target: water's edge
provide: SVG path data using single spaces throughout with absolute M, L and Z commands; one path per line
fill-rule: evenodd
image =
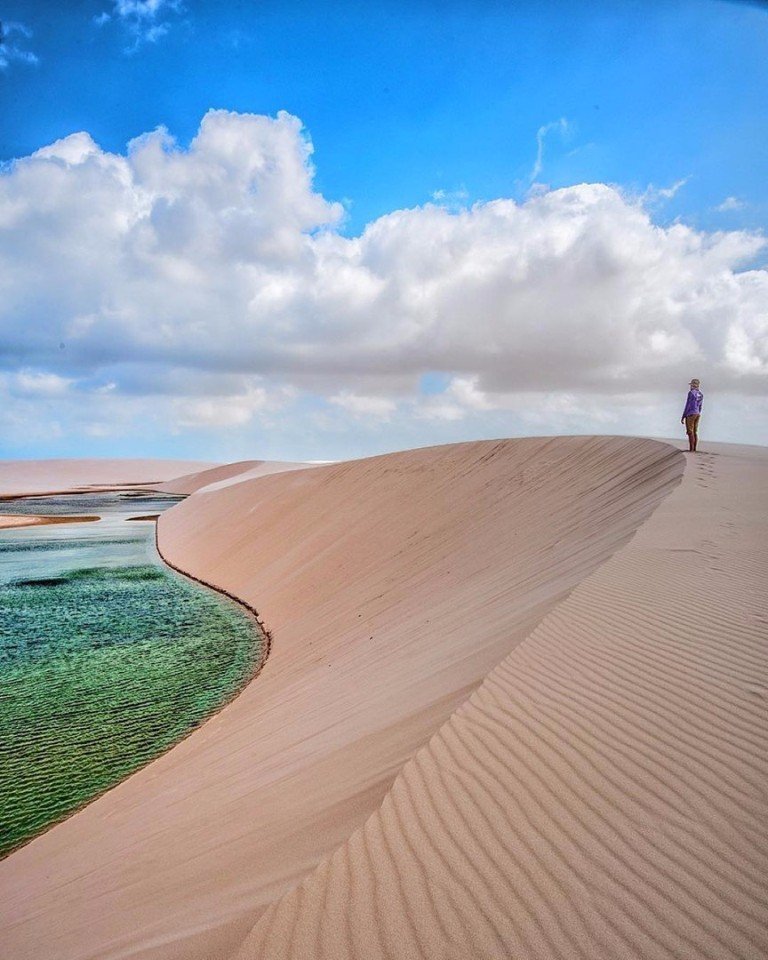
M 259 675 L 265 664 L 271 649 L 272 635 L 264 624 L 257 610 L 238 597 L 215 585 L 193 576 L 171 562 L 163 555 L 159 542 L 156 518 L 155 522 L 154 545 L 157 556 L 157 566 L 168 571 L 175 577 L 192 584 L 235 606 L 250 624 L 253 633 L 252 640 L 253 657 L 250 668 L 214 707 L 178 737 L 145 762 L 67 811 L 62 815 L 47 823 L 34 833 L 0 852 L 0 861 L 29 844 L 115 789 L 154 762 L 160 759 L 215 717 L 238 696 Z M 136 490 L 143 495 L 152 492 L 144 490 Z M 111 493 L 118 492 L 113 489 L 98 492 Z M 6 500 L 28 498 L 10 497 Z
M 260 674 L 271 652 L 272 642 L 272 635 L 256 609 L 241 598 L 221 587 L 195 576 L 172 563 L 163 553 L 160 547 L 157 521 L 155 521 L 155 547 L 159 557 L 168 568 L 178 575 L 230 600 L 238 606 L 245 610 L 249 618 L 255 622 L 257 630 L 262 640 L 261 652 L 253 672 L 219 708 L 209 715 L 206 721 L 217 714 L 239 694 L 254 679 Z

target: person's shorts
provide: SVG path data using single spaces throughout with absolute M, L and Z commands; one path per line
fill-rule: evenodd
M 685 417 L 686 432 L 695 434 L 697 433 L 698 425 L 700 418 L 700 414 L 690 415 Z

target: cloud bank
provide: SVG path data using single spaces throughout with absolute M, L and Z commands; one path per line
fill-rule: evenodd
M 613 401 L 654 404 L 665 391 L 676 395 L 692 376 L 733 397 L 765 397 L 768 381 L 768 270 L 752 267 L 767 244 L 763 236 L 741 231 L 705 233 L 679 223 L 663 227 L 654 223 L 646 203 L 610 185 L 592 183 L 470 206 L 434 203 L 382 216 L 355 238 L 343 234 L 343 208 L 314 190 L 311 143 L 298 118 L 282 112 L 275 118 L 210 110 L 189 147 L 182 147 L 162 128 L 131 141 L 124 156 L 104 152 L 87 133 L 76 133 L 13 163 L 0 174 L 0 394 L 5 394 L 0 429 L 13 438 L 49 404 L 56 402 L 62 431 L 122 432 L 153 403 L 158 431 L 276 423 L 286 415 L 312 416 L 322 430 L 352 422 L 421 424 L 489 418 L 506 411 L 549 425 L 593 429 Z

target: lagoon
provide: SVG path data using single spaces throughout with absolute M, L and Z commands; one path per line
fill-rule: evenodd
M 160 513 L 181 499 L 131 491 L 28 498 L 0 502 L 0 514 L 99 515 L 99 521 L 0 530 L 0 855 L 7 853 L 111 787 L 178 741 L 230 699 L 253 675 L 264 647 L 254 618 L 236 603 L 170 570 L 156 554 L 154 522 L 129 518 Z

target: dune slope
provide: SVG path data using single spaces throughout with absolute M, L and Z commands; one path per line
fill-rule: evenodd
M 239 960 L 471 958 L 598 958 L 754 960 L 768 956 L 768 682 L 766 574 L 768 555 L 768 453 L 759 449 L 721 446 L 720 453 L 701 453 L 689 461 L 684 482 L 658 509 L 633 540 L 581 584 L 507 657 L 404 769 L 378 810 L 317 872 L 267 913 L 234 956 Z
M 664 443 L 623 438 L 557 438 L 461 444 L 270 476 L 195 495 L 159 518 L 159 545 L 170 562 L 256 606 L 273 634 L 272 652 L 260 676 L 235 701 L 176 748 L 82 811 L 0 864 L 0 921 L 15 960 L 27 958 L 214 958 L 230 956 L 243 942 L 261 944 L 257 918 L 362 826 L 385 797 L 400 770 L 485 678 L 573 588 L 622 545 L 680 479 L 684 458 Z M 269 918 L 268 937 L 283 918 L 282 908 Z M 467 868 L 457 860 L 459 878 Z
M 291 470 L 308 468 L 308 464 L 274 461 L 250 460 L 252 461 L 241 461 L 215 467 L 175 478 L 153 487 L 156 491 L 175 494 L 189 495 L 205 488 L 218 488 L 258 477 Z

